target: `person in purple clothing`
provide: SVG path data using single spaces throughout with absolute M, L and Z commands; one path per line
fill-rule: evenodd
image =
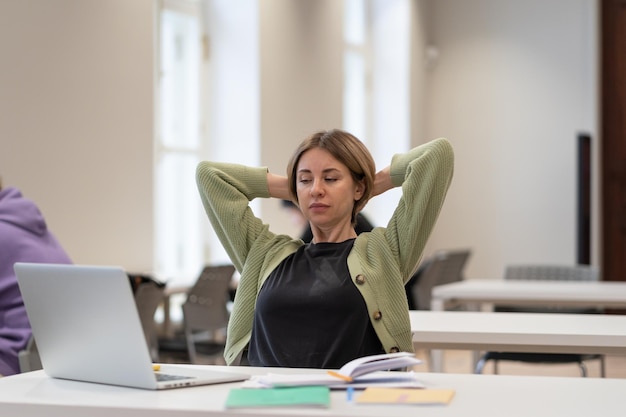
M 19 351 L 25 348 L 31 336 L 31 328 L 19 289 L 13 266 L 17 262 L 66 263 L 72 263 L 70 258 L 53 234 L 49 231 L 43 216 L 34 202 L 22 196 L 21 192 L 13 187 L 2 188 L 2 181 L 0 177 L 0 376 L 20 373 L 18 355 Z

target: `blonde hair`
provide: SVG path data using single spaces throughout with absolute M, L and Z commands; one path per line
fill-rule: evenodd
M 374 184 L 375 174 L 375 163 L 371 154 L 367 148 L 358 138 L 347 132 L 337 129 L 332 130 L 316 132 L 304 140 L 295 151 L 290 160 L 287 167 L 287 173 L 289 189 L 292 198 L 297 202 L 296 181 L 296 173 L 300 159 L 305 152 L 314 148 L 320 148 L 326 150 L 336 159 L 345 165 L 349 170 L 355 182 L 360 183 L 364 186 L 363 194 L 360 199 L 356 201 L 353 207 L 351 221 L 356 224 L 356 216 L 365 206 L 371 196 Z

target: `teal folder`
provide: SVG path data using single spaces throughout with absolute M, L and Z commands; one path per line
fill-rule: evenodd
M 230 390 L 226 403 L 226 408 L 243 408 L 266 407 L 287 407 L 291 406 L 306 407 L 318 407 L 327 408 L 330 404 L 330 391 L 328 387 L 322 386 L 305 386 L 303 387 L 265 388 L 236 388 Z

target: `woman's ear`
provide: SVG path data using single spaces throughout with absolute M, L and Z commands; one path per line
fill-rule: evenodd
M 361 200 L 364 194 L 365 188 L 365 184 L 364 179 L 362 179 L 358 181 L 357 180 L 354 195 L 354 201 L 358 201 Z

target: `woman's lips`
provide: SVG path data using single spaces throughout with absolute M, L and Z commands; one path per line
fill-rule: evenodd
M 319 203 L 314 203 L 309 206 L 309 210 L 317 212 L 318 211 L 322 211 L 328 208 L 328 205 L 323 204 Z

